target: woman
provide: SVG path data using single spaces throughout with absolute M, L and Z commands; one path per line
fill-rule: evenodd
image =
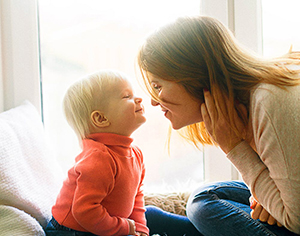
M 187 208 L 188 218 L 202 235 L 291 235 L 300 234 L 300 84 L 300 76 L 296 64 L 299 64 L 299 58 L 296 52 L 280 59 L 268 60 L 259 59 L 240 47 L 229 31 L 217 20 L 207 17 L 178 18 L 175 22 L 160 29 L 147 38 L 138 55 L 138 64 L 143 76 L 144 82 L 152 97 L 152 106 L 160 106 L 175 130 L 183 128 L 185 138 L 193 142 L 196 146 L 200 144 L 216 144 L 226 153 L 227 157 L 241 173 L 244 182 L 235 181 L 215 183 L 200 187 L 190 197 Z M 155 215 L 151 209 L 147 218 L 151 232 L 155 231 L 152 221 Z

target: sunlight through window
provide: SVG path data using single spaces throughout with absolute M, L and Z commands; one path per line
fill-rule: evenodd
M 300 22 L 299 12 L 300 6 L 300 0 L 288 0 L 284 1 L 278 0 L 262 0 L 262 14 L 263 18 L 262 22 L 263 26 L 263 52 L 266 57 L 277 57 L 286 54 L 289 50 L 291 46 L 296 51 L 300 51 L 300 32 L 299 28 Z
M 147 122 L 138 130 L 133 135 L 135 142 L 143 151 L 146 167 L 146 173 L 145 187 L 150 190 L 156 187 L 164 187 L 164 189 L 191 186 L 195 183 L 203 182 L 203 156 L 201 151 L 197 150 L 191 145 L 187 143 L 173 132 L 169 156 L 166 144 L 169 123 L 158 108 L 151 107 L 149 96 L 142 90 L 137 81 L 134 66 L 135 58 L 139 46 L 147 35 L 160 26 L 181 16 L 199 14 L 200 0 L 172 1 L 113 0 L 109 1 L 97 0 L 51 0 L 39 0 L 39 8 L 42 66 L 43 100 L 46 131 L 53 145 L 54 153 L 66 170 L 71 165 L 75 157 L 80 151 L 75 135 L 66 122 L 62 112 L 62 99 L 67 88 L 76 80 L 87 74 L 103 69 L 116 69 L 127 73 L 131 78 L 137 94 L 143 98 L 143 102 L 146 110 Z

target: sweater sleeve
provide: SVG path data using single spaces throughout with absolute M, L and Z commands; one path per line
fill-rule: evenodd
M 250 115 L 252 122 L 254 142 L 256 147 L 256 152 L 251 148 L 249 144 L 244 141 L 234 148 L 227 156 L 237 168 L 240 172 L 245 182 L 249 187 L 252 193 L 262 206 L 278 221 L 290 230 L 296 233 L 300 234 L 300 206 L 299 202 L 300 196 L 300 122 L 299 87 L 292 88 L 288 92 L 270 85 L 268 87 L 254 92 L 250 111 Z
M 116 166 L 112 157 L 106 152 L 98 150 L 86 157 L 83 161 L 78 163 L 75 169 L 79 176 L 77 180 L 77 185 L 74 196 L 72 211 L 73 216 L 80 225 L 88 231 L 98 235 L 127 235 L 129 232 L 129 226 L 127 220 L 120 217 L 110 216 L 106 209 L 101 205 L 101 201 L 111 192 L 114 186 L 114 179 L 116 171 Z
M 137 232 L 141 232 L 145 233 L 149 236 L 149 230 L 147 226 L 146 225 L 145 211 L 144 200 L 143 187 L 143 183 L 145 175 L 145 169 L 143 161 L 143 157 L 141 151 L 137 148 L 135 148 L 135 153 L 137 157 L 137 161 L 138 161 L 141 168 L 141 179 L 136 196 L 135 197 L 135 201 L 133 211 L 129 218 L 134 220 L 135 221 L 136 229 Z

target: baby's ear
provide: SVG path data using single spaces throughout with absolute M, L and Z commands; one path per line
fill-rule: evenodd
M 93 111 L 91 114 L 91 121 L 93 125 L 99 128 L 102 128 L 107 127 L 111 124 L 110 123 L 103 113 L 102 113 L 99 111 Z

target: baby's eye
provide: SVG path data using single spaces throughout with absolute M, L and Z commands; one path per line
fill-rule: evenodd
M 131 94 L 127 94 L 123 96 L 123 98 L 128 99 L 132 97 L 132 95 Z

